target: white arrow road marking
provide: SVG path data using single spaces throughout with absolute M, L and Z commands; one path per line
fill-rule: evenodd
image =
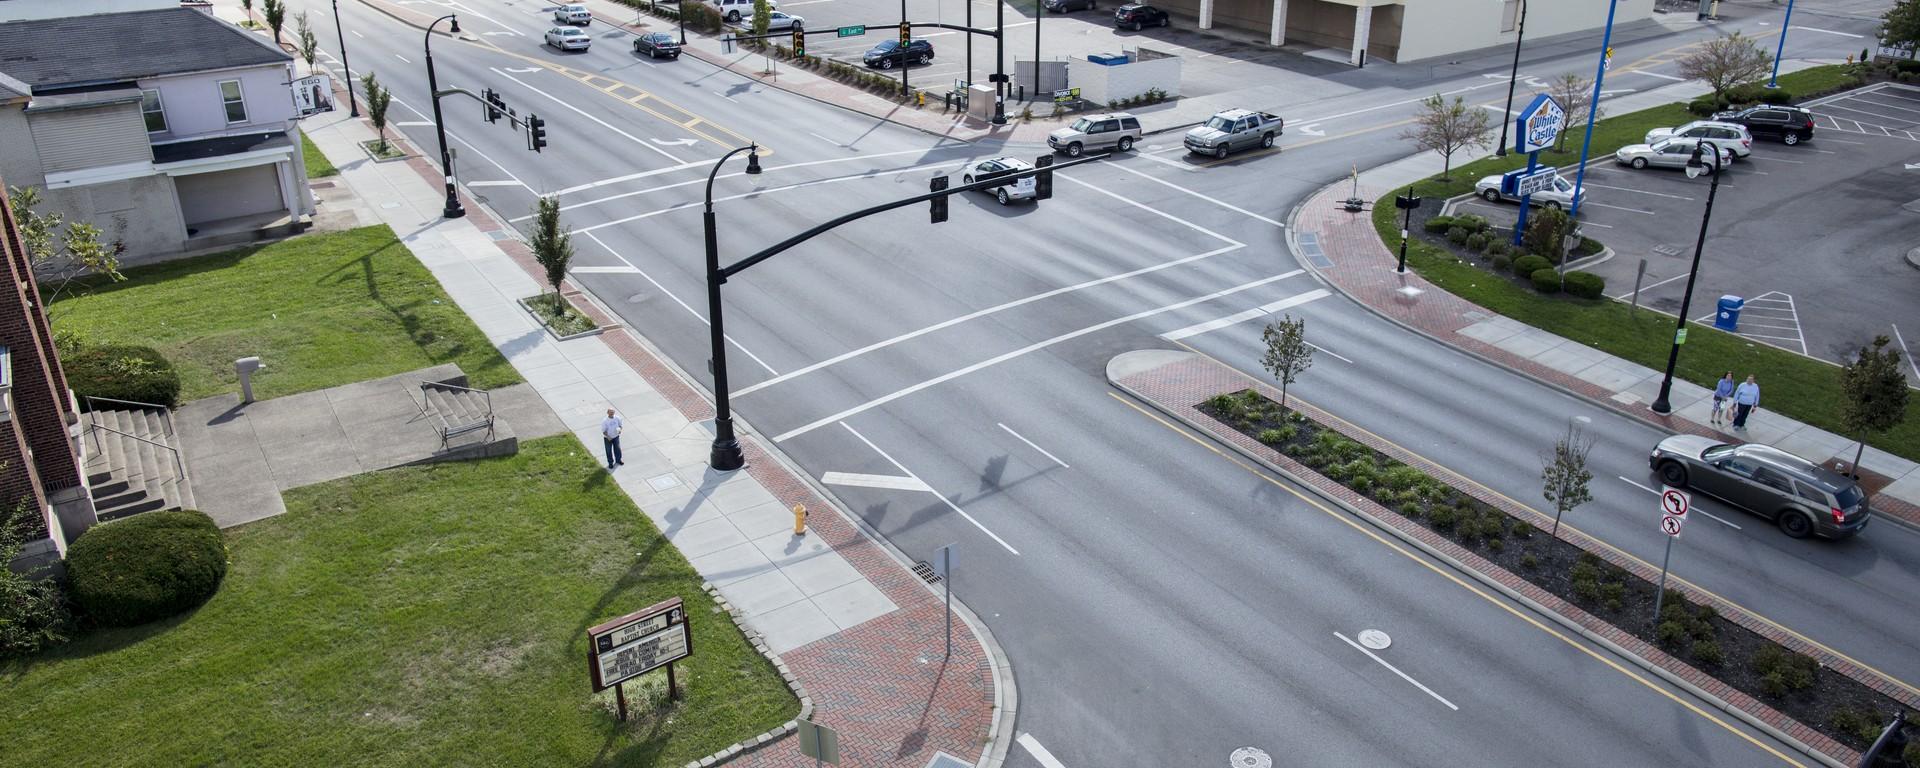
M 1015 740 L 1038 762 L 1045 768 L 1065 768 L 1065 766 L 1029 734 L 1023 732 Z
M 1301 134 L 1312 136 L 1326 136 L 1325 131 L 1318 128 L 1319 124 L 1315 123 L 1294 129 Z
M 1906 170 L 1913 170 L 1920 169 L 1920 163 L 1908 163 L 1903 165 Z
M 928 485 L 916 477 L 908 476 L 894 476 L 833 472 L 825 472 L 821 479 L 825 484 L 898 490 L 933 492 Z
M 1524 77 L 1522 81 L 1528 86 L 1537 89 L 1545 89 L 1549 88 L 1548 84 L 1535 77 Z
M 529 67 L 525 68 L 507 68 L 503 71 L 511 73 L 535 73 L 541 71 L 541 68 L 537 67 Z
M 661 146 L 691 146 L 698 143 L 698 139 L 689 138 L 685 138 L 673 140 L 664 140 L 657 138 L 651 138 L 650 141 Z
M 1691 508 L 1688 513 L 1695 512 L 1740 531 L 1741 526 L 1735 524 L 1711 514 L 1697 508 Z M 1629 484 L 1653 494 L 1660 495 L 1661 491 L 1655 489 L 1629 479 L 1623 476 L 1616 476 L 1621 480 Z
M 1458 711 L 1459 707 L 1455 705 L 1426 686 L 1409 676 L 1381 658 L 1369 649 L 1348 638 L 1336 630 L 1335 636 L 1366 655 L 1403 679 L 1418 688 L 1454 711 Z

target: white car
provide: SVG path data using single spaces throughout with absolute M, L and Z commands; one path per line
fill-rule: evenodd
M 1034 166 L 1027 162 L 1009 157 L 995 157 L 974 162 L 963 169 L 963 184 L 971 184 L 977 181 L 987 181 L 996 177 L 1033 170 Z M 1037 190 L 1035 179 L 1030 176 L 1012 181 L 1006 185 L 989 190 L 1001 205 L 1009 205 L 1015 200 L 1034 198 Z
M 1555 209 L 1570 208 L 1573 204 L 1574 184 L 1565 178 L 1555 176 L 1553 188 L 1534 193 L 1527 198 L 1531 205 Z M 1504 200 L 1511 199 L 1518 203 L 1519 198 L 1506 198 L 1501 191 L 1502 175 L 1490 175 L 1479 180 L 1475 187 L 1478 195 L 1489 202 L 1500 202 Z M 1582 189 L 1579 197 L 1584 200 L 1586 190 Z
M 1638 144 L 1622 147 L 1616 153 L 1616 163 L 1642 169 L 1652 166 L 1684 169 L 1691 158 L 1696 146 L 1706 140 L 1690 138 L 1675 137 L 1660 140 L 1649 144 Z M 1709 162 L 1709 174 L 1716 166 L 1732 164 L 1733 159 L 1729 152 L 1716 146 L 1709 140 L 1704 144 L 1721 157 L 1718 163 Z
M 740 23 L 744 19 L 751 19 L 755 12 L 755 5 L 754 0 L 709 0 L 725 21 L 731 23 Z M 777 9 L 777 0 L 766 0 L 767 7 L 771 10 Z
M 555 27 L 548 30 L 545 35 L 545 44 L 561 50 L 573 50 L 586 51 L 591 45 L 591 36 L 585 31 L 575 27 Z
M 1753 139 L 1747 127 L 1734 123 L 1706 120 L 1701 120 L 1670 128 L 1656 128 L 1646 134 L 1645 143 L 1652 144 L 1662 139 L 1673 137 L 1704 139 L 1712 142 L 1736 159 L 1750 156 Z
M 797 27 L 804 27 L 806 20 L 802 17 L 772 10 L 769 15 L 768 30 L 785 30 Z
M 586 26 L 590 24 L 592 19 L 591 11 L 585 6 L 580 4 L 564 4 L 557 7 L 553 12 L 554 21 L 563 24 Z

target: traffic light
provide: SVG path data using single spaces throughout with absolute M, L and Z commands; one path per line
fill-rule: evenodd
M 931 222 L 936 224 L 946 222 L 948 218 L 948 197 L 945 193 L 931 199 Z M 949 187 L 949 177 L 944 174 L 931 178 L 930 191 L 936 193 L 941 193 Z
M 907 22 L 902 22 L 899 27 L 899 41 L 900 45 L 905 46 L 909 44 L 911 39 L 911 23 Z
M 806 56 L 805 43 L 805 34 L 803 28 L 797 24 L 792 27 L 792 48 L 793 56 L 797 58 Z
M 485 104 L 485 118 L 487 122 L 492 123 L 497 122 L 502 115 L 505 105 L 504 100 L 498 92 L 489 88 L 483 90 L 483 100 Z
M 1039 172 L 1035 177 L 1035 200 L 1048 200 L 1052 195 L 1053 181 L 1051 167 L 1054 161 L 1053 155 L 1049 154 L 1036 158 L 1035 165 Z
M 529 148 L 536 152 L 547 146 L 545 120 L 533 114 L 529 114 L 526 120 L 528 131 Z

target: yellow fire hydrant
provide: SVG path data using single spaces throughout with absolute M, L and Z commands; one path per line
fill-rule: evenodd
M 804 505 L 797 504 L 792 507 L 794 515 L 794 536 L 803 536 L 807 534 L 806 523 L 808 514 Z

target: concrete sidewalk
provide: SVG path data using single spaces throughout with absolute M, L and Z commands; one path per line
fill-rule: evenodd
M 1854 440 L 1790 419 L 1767 407 L 1754 413 L 1745 432 L 1732 435 L 1709 423 L 1711 391 L 1677 379 L 1670 394 L 1674 412 L 1661 417 L 1646 407 L 1656 396 L 1663 373 L 1505 317 L 1439 289 L 1415 273 L 1396 274 L 1397 257 L 1380 239 L 1368 213 L 1349 214 L 1338 205 L 1353 192 L 1353 182 L 1342 180 L 1322 189 L 1295 210 L 1288 245 L 1300 262 L 1359 303 L 1386 318 L 1435 339 L 1613 409 L 1677 432 L 1688 432 L 1731 442 L 1762 441 L 1824 464 L 1837 457 L 1852 462 Z M 1873 496 L 1874 510 L 1920 526 L 1920 463 L 1868 447 L 1860 468 L 1889 479 Z M 1436 153 L 1424 153 L 1360 173 L 1359 196 L 1369 201 L 1440 172 L 1442 163 Z M 1678 84 L 1605 102 L 1609 113 L 1620 114 L 1691 98 L 1707 91 L 1697 83 Z M 1783 65 L 1783 70 L 1796 70 L 1823 63 L 1798 61 Z M 1477 158 L 1456 159 L 1455 167 Z
M 997 765 L 1009 744 L 1013 696 L 1011 672 L 984 626 L 958 605 L 953 657 L 943 662 L 943 601 L 885 545 L 873 539 L 795 470 L 768 452 L 743 424 L 747 470 L 720 474 L 707 469 L 712 410 L 707 398 L 643 340 L 598 306 L 587 307 L 606 331 L 597 335 L 558 342 L 515 301 L 542 292 L 539 269 L 515 233 L 471 200 L 464 219 L 443 220 L 439 172 L 416 152 L 405 162 L 371 163 L 357 142 L 374 138 L 372 128 L 337 111 L 305 119 L 303 129 L 338 168 L 355 217 L 389 225 L 585 447 L 600 456 L 599 424 L 609 406 L 625 417 L 625 464 L 612 473 L 618 484 L 719 591 L 807 691 L 802 714 L 839 730 L 844 765 L 922 768 L 942 754 L 960 758 L 958 764 Z M 730 759 L 743 765 L 801 765 L 796 739 L 781 738 Z M 789 508 L 800 503 L 811 511 L 809 536 L 795 537 Z

